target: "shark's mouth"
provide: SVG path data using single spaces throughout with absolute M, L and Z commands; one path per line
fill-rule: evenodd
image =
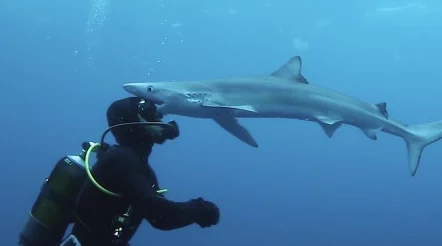
M 165 104 L 166 102 L 157 98 L 148 98 L 150 99 L 146 99 L 148 100 L 155 104 L 159 106 Z
M 164 110 L 168 109 L 167 108 L 167 103 L 165 102 L 161 102 L 163 103 L 155 103 L 156 107 L 157 107 L 157 111 L 162 114 L 164 114 Z

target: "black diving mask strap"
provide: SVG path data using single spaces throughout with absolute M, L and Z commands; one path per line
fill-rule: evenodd
M 106 136 L 112 129 L 120 127 L 131 126 L 160 126 L 166 129 L 172 130 L 176 130 L 176 126 L 173 124 L 161 122 L 149 122 L 145 121 L 147 122 L 134 122 L 117 124 L 106 129 L 102 134 L 100 141 L 100 146 L 105 146 L 106 144 L 104 141 L 104 140 Z

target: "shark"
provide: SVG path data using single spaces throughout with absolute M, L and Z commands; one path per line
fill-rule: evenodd
M 174 81 L 128 82 L 123 84 L 124 90 L 135 96 L 154 102 L 163 115 L 171 114 L 195 118 L 211 119 L 236 138 L 253 147 L 258 147 L 257 142 L 247 128 L 240 124 L 237 118 L 281 118 L 303 120 L 317 123 L 330 139 L 341 125 L 348 125 L 359 128 L 369 139 L 376 140 L 378 131 L 402 138 L 406 143 L 408 155 L 408 164 L 411 177 L 416 174 L 424 148 L 442 138 L 442 120 L 423 124 L 409 125 L 390 118 L 386 101 L 374 104 L 365 102 L 354 97 L 312 84 L 301 74 L 302 60 L 300 56 L 293 56 L 287 62 L 270 74 L 263 76 L 250 76 L 188 81 Z

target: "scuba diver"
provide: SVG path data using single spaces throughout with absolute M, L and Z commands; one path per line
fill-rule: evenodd
M 77 171 L 72 171 L 72 164 L 76 159 L 71 156 L 68 161 L 65 156 L 62 168 L 57 164 L 50 176 L 46 181 L 38 198 L 31 211 L 30 218 L 20 236 L 20 245 L 31 246 L 50 246 L 54 245 L 73 246 L 103 246 L 128 245 L 143 220 L 147 220 L 154 228 L 161 230 L 172 230 L 195 224 L 203 228 L 218 225 L 220 213 L 218 208 L 214 203 L 207 201 L 202 198 L 192 199 L 186 202 L 177 202 L 166 199 L 160 187 L 155 173 L 148 161 L 153 146 L 175 138 L 179 136 L 179 129 L 177 123 L 173 121 L 166 123 L 161 122 L 162 116 L 157 110 L 156 105 L 136 97 L 130 97 L 112 102 L 107 111 L 108 130 L 112 133 L 117 143 L 111 146 L 103 141 L 106 131 L 103 136 L 97 152 L 97 160 L 93 168 L 89 171 L 88 160 L 89 149 L 84 158 L 86 165 Z M 75 175 L 82 178 L 77 186 L 78 194 L 69 198 L 65 195 L 61 195 L 60 186 L 46 184 L 53 180 L 58 180 L 59 184 Z M 54 173 L 65 168 L 71 176 L 55 178 Z M 62 240 L 68 225 L 73 223 L 73 229 L 66 239 Z M 71 186 L 66 193 L 76 193 Z M 65 228 L 54 228 L 58 225 Z

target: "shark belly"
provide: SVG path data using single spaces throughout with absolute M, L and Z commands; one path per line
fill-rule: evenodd
M 313 96 L 307 100 L 304 106 L 307 106 L 308 110 L 303 110 L 307 113 L 310 113 L 310 118 L 322 123 L 329 124 L 343 123 L 357 127 L 363 130 L 373 129 L 380 130 L 385 125 L 385 121 L 387 121 L 387 117 L 383 115 L 375 105 L 369 104 L 349 97 L 337 95 L 323 95 L 319 94 Z
M 252 99 L 253 96 L 247 98 L 247 102 L 255 102 L 251 105 L 255 108 L 256 112 L 252 112 L 241 110 L 233 110 L 233 116 L 239 118 L 287 118 L 311 121 L 319 123 L 329 135 L 331 129 L 336 130 L 340 125 L 345 124 L 360 128 L 366 135 L 372 139 L 376 138 L 375 133 L 387 126 L 394 129 L 397 125 L 393 124 L 389 124 L 387 117 L 383 114 L 378 106 L 371 104 L 346 96 L 342 94 L 306 85 L 301 85 L 300 87 L 294 86 L 291 90 L 287 90 L 283 92 L 276 93 L 271 100 L 267 100 L 261 96 Z M 395 132 L 402 132 L 396 129 Z
M 158 111 L 164 115 L 177 115 L 194 118 L 199 118 L 204 119 L 213 118 L 213 116 L 217 114 L 214 109 L 210 108 L 204 107 L 198 104 L 188 104 L 184 105 L 166 105 L 162 106 L 162 105 L 158 106 Z

